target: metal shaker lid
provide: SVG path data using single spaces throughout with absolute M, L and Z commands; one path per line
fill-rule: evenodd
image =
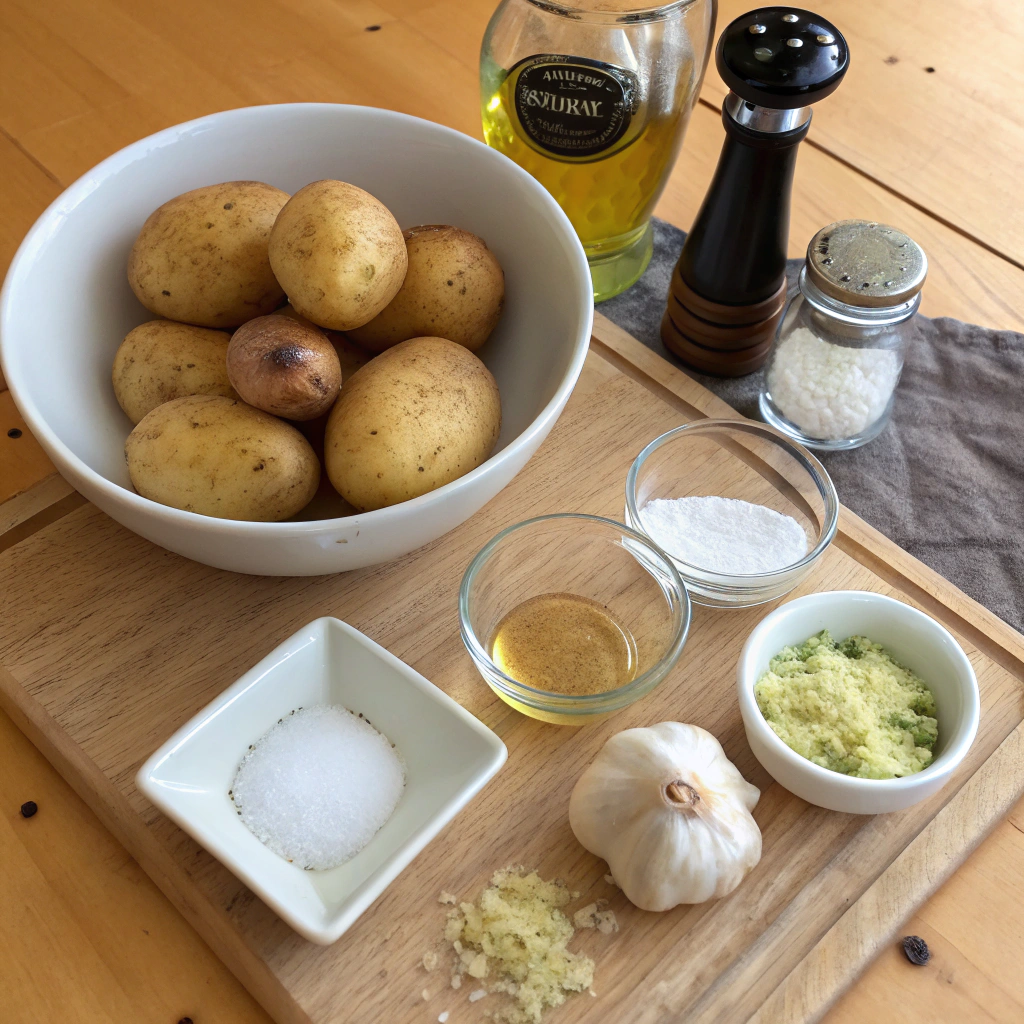
M 808 277 L 818 289 L 830 297 L 853 306 L 879 308 L 899 305 L 912 299 L 922 288 L 927 274 L 927 258 L 919 245 L 898 229 L 875 222 L 860 220 L 846 220 L 831 224 L 815 234 L 808 246 L 806 261 Z

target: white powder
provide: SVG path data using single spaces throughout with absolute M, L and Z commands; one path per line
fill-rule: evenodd
M 854 437 L 866 431 L 884 412 L 899 377 L 899 365 L 896 353 L 886 349 L 851 348 L 828 343 L 805 327 L 798 327 L 778 347 L 768 375 L 768 387 L 772 399 L 784 416 L 810 437 L 826 440 L 838 440 Z
M 329 869 L 352 859 L 390 818 L 405 787 L 405 764 L 387 739 L 364 719 L 343 707 L 320 705 L 295 711 L 270 729 L 243 758 L 232 785 L 232 797 L 244 823 L 262 842 L 279 855 L 307 869 Z
M 740 500 L 715 496 L 702 496 L 671 499 L 653 499 L 640 510 L 640 519 L 646 533 L 670 555 L 693 566 L 716 573 L 744 575 L 776 571 L 792 564 L 807 554 L 808 542 L 802 526 L 793 518 L 766 507 Z

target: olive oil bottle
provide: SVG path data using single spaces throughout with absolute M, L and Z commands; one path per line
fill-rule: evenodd
M 556 199 L 577 231 L 590 263 L 596 302 L 620 293 L 636 281 L 648 264 L 652 249 L 651 215 L 674 163 L 703 74 L 713 22 L 712 0 L 690 0 L 655 8 L 643 7 L 629 0 L 602 0 L 572 6 L 538 0 L 504 0 L 492 19 L 484 39 L 481 60 L 482 119 L 485 140 L 532 174 Z

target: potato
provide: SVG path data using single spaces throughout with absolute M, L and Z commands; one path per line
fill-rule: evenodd
M 238 329 L 231 338 L 227 353 L 227 370 L 230 381 L 243 401 L 266 412 L 293 420 L 312 420 L 327 413 L 337 397 L 342 381 L 340 362 L 333 346 L 322 331 L 310 324 L 286 316 L 271 315 L 251 320 Z
M 429 225 L 409 229 L 405 234 L 408 256 L 408 269 L 403 285 L 393 300 L 370 322 L 350 332 L 353 340 L 370 351 L 379 352 L 403 340 L 426 335 L 439 336 L 458 343 L 473 351 L 482 346 L 498 322 L 504 303 L 504 275 L 499 263 L 481 238 L 455 227 L 440 225 Z
M 293 421 L 294 425 L 311 445 L 319 461 L 323 464 L 324 456 L 326 428 L 329 417 L 329 411 L 314 419 L 303 421 Z
M 465 347 L 442 338 L 424 337 L 403 341 L 372 360 L 345 383 L 327 422 L 324 461 L 330 481 L 347 502 L 362 512 L 412 499 L 466 474 L 488 458 L 500 433 L 501 409 L 497 384 L 485 365 Z
M 371 355 L 341 332 L 328 329 L 320 328 L 334 347 L 340 363 L 343 382 L 358 369 L 369 361 Z M 275 315 L 287 316 L 301 323 L 316 327 L 312 322 L 294 310 L 292 305 L 288 304 L 275 311 Z
M 273 274 L 268 256 L 268 239 L 276 217 L 289 198 L 288 194 L 267 184 L 253 181 L 234 181 L 195 189 L 166 202 L 147 219 L 131 250 L 128 265 L 128 281 L 139 300 L 150 311 L 170 319 L 212 328 L 234 328 L 253 318 L 273 312 L 285 295 Z
M 138 493 L 161 504 L 204 515 L 233 520 L 279 521 L 295 514 L 307 505 L 318 489 L 320 465 L 310 445 L 295 427 L 237 400 L 216 396 L 193 396 L 173 400 L 152 410 L 134 429 L 124 445 L 129 474 Z
M 407 252 L 401 230 L 388 209 L 368 192 L 341 181 L 324 180 L 311 183 L 298 191 L 282 209 L 271 232 L 269 248 L 271 266 L 296 311 L 320 327 L 347 331 L 367 323 L 391 301 L 401 286 L 407 269 Z
M 178 398 L 195 395 L 219 395 L 233 399 L 238 397 L 231 385 L 227 374 L 226 355 L 231 337 L 228 333 L 165 320 L 156 320 L 138 326 L 128 334 L 115 355 L 112 380 L 117 401 L 133 423 L 137 424 L 146 414 L 159 405 Z

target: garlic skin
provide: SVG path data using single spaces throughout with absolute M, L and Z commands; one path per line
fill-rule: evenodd
M 625 730 L 610 738 L 577 782 L 570 798 L 569 817 L 573 832 L 584 848 L 607 861 L 615 882 L 635 906 L 648 911 L 664 911 L 681 904 L 695 904 L 730 894 L 761 858 L 761 833 L 751 814 L 761 792 L 746 781 L 725 754 L 718 740 L 703 728 L 676 722 L 663 722 L 650 727 Z

